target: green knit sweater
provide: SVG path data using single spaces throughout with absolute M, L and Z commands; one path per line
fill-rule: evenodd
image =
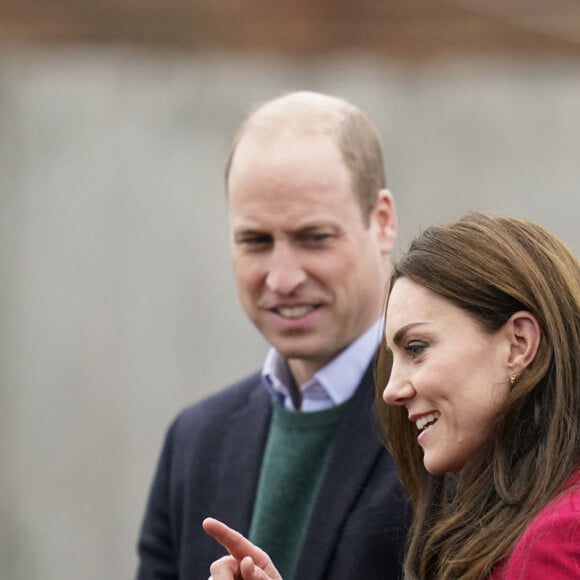
M 297 412 L 287 410 L 274 402 L 271 423 L 259 480 L 252 522 L 249 534 L 250 539 L 268 553 L 285 580 L 292 578 L 327 461 L 340 423 L 348 406 L 348 402 L 330 409 L 318 412 Z

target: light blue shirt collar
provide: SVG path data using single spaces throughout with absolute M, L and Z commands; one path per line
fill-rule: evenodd
M 302 404 L 301 411 L 308 412 L 324 410 L 345 402 L 352 397 L 375 353 L 381 339 L 383 322 L 381 318 L 338 355 L 315 374 L 313 378 L 300 387 L 302 394 Z M 273 395 L 285 408 L 296 411 L 290 394 L 290 386 L 292 382 L 285 358 L 272 347 L 268 353 L 262 369 L 262 379 Z

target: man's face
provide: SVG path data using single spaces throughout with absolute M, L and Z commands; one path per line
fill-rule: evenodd
M 388 255 L 394 242 L 396 220 L 390 194 L 381 197 L 383 210 L 373 213 L 369 227 L 365 224 L 359 203 L 352 189 L 350 177 L 335 143 L 327 136 L 279 139 L 273 146 L 262 147 L 250 134 L 242 139 L 235 154 L 229 178 L 229 217 L 233 263 L 239 297 L 248 316 L 264 336 L 289 362 L 298 383 L 307 380 L 374 323 L 381 312 L 388 273 Z

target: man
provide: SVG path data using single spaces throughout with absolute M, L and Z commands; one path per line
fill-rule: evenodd
M 207 579 L 210 563 L 225 553 L 201 528 L 205 516 L 215 516 L 243 533 L 268 552 L 286 580 L 398 579 L 409 516 L 408 507 L 391 458 L 381 446 L 373 421 L 372 363 L 381 334 L 380 319 L 398 227 L 392 194 L 386 190 L 381 147 L 375 128 L 360 110 L 339 98 L 299 91 L 263 104 L 248 117 L 234 141 L 226 172 L 231 249 L 238 294 L 247 315 L 272 346 L 261 371 L 181 413 L 169 430 L 153 484 L 139 543 L 140 566 L 137 579 Z

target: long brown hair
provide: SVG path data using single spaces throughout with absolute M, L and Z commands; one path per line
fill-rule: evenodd
M 538 225 L 521 219 L 473 213 L 449 226 L 431 227 L 418 236 L 394 267 L 391 288 L 398 278 L 405 277 L 443 297 L 468 312 L 489 332 L 497 330 L 518 310 L 528 310 L 540 323 L 542 337 L 537 355 L 512 388 L 505 408 L 485 448 L 457 474 L 431 475 L 425 470 L 415 428 L 408 420 L 404 408 L 387 406 L 382 400 L 382 392 L 388 380 L 391 361 L 382 343 L 377 368 L 377 406 L 387 447 L 397 463 L 401 478 L 413 503 L 415 514 L 405 565 L 406 577 L 413 579 L 480 579 L 488 575 L 499 560 L 509 554 L 518 538 L 537 512 L 558 493 L 580 461 L 580 263 L 564 243 Z

